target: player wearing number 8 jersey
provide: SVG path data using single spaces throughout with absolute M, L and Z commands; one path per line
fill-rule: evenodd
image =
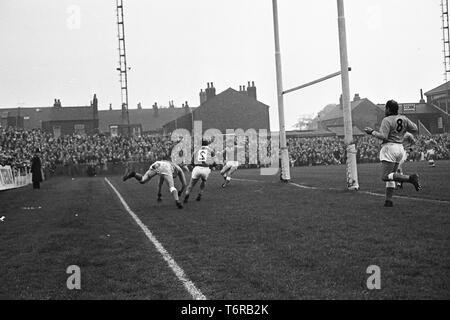
M 210 166 L 214 165 L 213 161 L 214 153 L 212 149 L 208 146 L 208 142 L 205 140 L 202 141 L 202 146 L 199 150 L 195 152 L 193 160 L 194 166 L 192 173 L 190 182 L 186 190 L 184 201 L 184 203 L 188 203 L 189 196 L 191 191 L 198 181 L 201 179 L 201 181 L 199 193 L 196 199 L 197 201 L 201 201 L 202 194 L 206 186 L 206 182 L 208 178 L 211 171 Z
M 389 100 L 386 104 L 385 109 L 385 117 L 382 121 L 379 132 L 369 127 L 365 128 L 366 133 L 382 140 L 382 147 L 380 153 L 380 160 L 382 163 L 382 180 L 386 182 L 386 195 L 385 206 L 392 207 L 393 205 L 392 199 L 394 190 L 396 186 L 396 182 L 407 182 L 413 184 L 418 192 L 421 188 L 419 181 L 419 177 L 417 174 L 407 175 L 397 173 L 398 167 L 405 155 L 403 144 L 404 137 L 406 132 L 414 134 L 418 132 L 417 126 L 410 120 L 406 116 L 397 114 L 399 107 L 397 102 L 393 100 Z

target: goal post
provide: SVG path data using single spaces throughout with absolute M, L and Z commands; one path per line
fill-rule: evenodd
M 276 69 L 277 91 L 278 106 L 279 126 L 279 139 L 281 163 L 281 177 L 280 175 L 282 181 L 290 181 L 290 174 L 289 157 L 286 139 L 285 125 L 283 92 L 282 75 L 281 59 L 280 46 L 279 36 L 278 17 L 277 0 L 272 0 L 273 8 L 274 37 L 275 43 L 275 53 Z
M 337 0 L 338 18 L 338 26 L 341 70 L 342 96 L 343 118 L 344 124 L 346 152 L 347 172 L 347 186 L 348 190 L 358 190 L 359 188 L 357 170 L 356 147 L 353 140 L 353 131 L 351 110 L 349 78 L 346 30 L 344 8 L 343 0 Z

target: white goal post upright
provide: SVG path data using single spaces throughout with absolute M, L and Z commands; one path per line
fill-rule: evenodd
M 275 39 L 275 52 L 276 68 L 277 88 L 278 108 L 279 118 L 279 138 L 281 158 L 281 179 L 284 181 L 289 181 L 290 179 L 289 155 L 286 140 L 285 123 L 284 110 L 283 87 L 282 81 L 282 77 L 281 58 L 279 36 L 278 19 L 277 0 L 272 0 L 273 6 L 274 37 Z
M 359 187 L 357 171 L 356 148 L 353 139 L 353 132 L 350 99 L 349 73 L 348 66 L 347 42 L 346 35 L 346 30 L 344 8 L 343 0 L 337 0 L 338 18 L 339 45 L 340 49 L 341 78 L 342 88 L 342 101 L 344 125 L 346 150 L 347 174 L 347 188 L 350 190 L 358 190 Z

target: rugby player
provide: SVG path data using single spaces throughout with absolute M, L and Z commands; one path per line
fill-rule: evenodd
M 190 182 L 186 190 L 185 194 L 184 203 L 187 203 L 192 190 L 199 180 L 201 180 L 200 189 L 196 199 L 197 201 L 201 201 L 202 194 L 206 187 L 206 182 L 211 172 L 210 166 L 215 165 L 213 162 L 214 152 L 208 145 L 210 144 L 206 140 L 202 140 L 202 147 L 194 153 L 193 163 L 194 167 L 192 171 L 191 178 Z
M 168 185 L 170 192 L 174 199 L 178 208 L 182 209 L 183 207 L 179 199 L 179 198 L 186 187 L 186 179 L 184 175 L 183 170 L 177 165 L 169 161 L 157 161 L 150 166 L 148 171 L 144 175 L 137 173 L 133 170 L 131 170 L 127 167 L 126 171 L 123 177 L 123 182 L 131 178 L 134 178 L 140 182 L 138 183 L 144 184 L 151 180 L 151 179 L 157 175 L 159 175 L 158 196 L 157 200 L 158 202 L 162 201 L 161 196 L 161 189 L 165 180 Z M 177 191 L 174 184 L 174 178 L 178 177 L 182 184 L 180 191 Z
M 436 141 L 432 139 L 430 139 L 425 142 L 426 149 L 426 153 L 425 157 L 428 162 L 428 165 L 431 167 L 435 167 L 435 148 L 437 145 Z
M 237 171 L 239 164 L 239 162 L 237 161 L 227 161 L 225 165 L 220 172 L 220 173 L 224 179 L 225 180 L 223 184 L 222 183 L 222 188 L 224 188 L 229 184 L 231 180 L 231 176 Z
M 422 187 L 419 182 L 419 178 L 418 174 L 406 175 L 397 173 L 398 166 L 406 154 L 403 145 L 404 137 L 406 132 L 417 134 L 418 130 L 417 126 L 410 120 L 406 116 L 397 114 L 399 107 L 397 102 L 393 100 L 389 100 L 385 106 L 385 117 L 382 121 L 379 132 L 369 127 L 364 128 L 366 133 L 382 140 L 382 147 L 380 153 L 380 160 L 382 163 L 382 180 L 386 182 L 386 197 L 384 206 L 389 207 L 394 206 L 392 201 L 394 190 L 396 186 L 396 182 L 404 182 L 411 183 L 418 192 Z

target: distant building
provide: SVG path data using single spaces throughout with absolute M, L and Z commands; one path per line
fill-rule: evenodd
M 90 106 L 63 107 L 59 99 L 55 99 L 53 107 L 15 108 L 0 109 L 1 119 L 0 125 L 3 127 L 14 127 L 27 130 L 37 129 L 41 129 L 49 133 L 53 133 L 55 137 L 68 134 L 92 134 L 98 131 L 98 101 L 95 94 Z
M 360 134 L 365 127 L 378 128 L 384 116 L 384 111 L 380 109 L 377 105 L 373 103 L 367 98 L 360 98 L 359 94 L 355 94 L 353 101 L 351 101 L 351 105 L 352 123 L 355 128 L 354 130 L 354 134 Z M 325 112 L 321 112 L 316 119 L 317 123 L 319 129 L 334 132 L 338 135 L 343 135 L 344 129 L 343 108 L 341 103 L 332 107 L 330 104 Z
M 171 121 L 164 125 L 164 132 L 169 133 L 177 129 L 182 128 L 192 131 L 194 121 L 202 121 L 202 128 L 203 132 L 212 128 L 220 130 L 223 134 L 228 129 L 241 129 L 245 130 L 250 129 L 266 129 L 269 133 L 270 129 L 269 106 L 257 100 L 256 89 L 254 82 L 248 82 L 247 88 L 240 86 L 239 91 L 229 88 L 222 92 L 216 95 L 216 90 L 213 83 L 208 83 L 205 90 L 202 89 L 199 94 L 200 98 L 200 106 L 190 112 Z
M 440 86 L 425 93 L 427 99 L 425 102 L 421 89 L 421 98 L 419 102 L 407 103 L 399 103 L 399 113 L 407 116 L 412 121 L 418 125 L 419 129 L 419 134 L 437 134 L 445 132 L 450 132 L 448 116 L 448 111 L 449 97 L 448 92 L 445 88 L 446 84 Z M 378 104 L 379 108 L 384 111 L 385 107 L 385 104 Z
M 137 109 L 129 109 L 128 111 L 131 128 L 141 128 L 139 129 L 133 129 L 141 131 L 134 133 L 159 134 L 163 133 L 163 126 L 167 123 L 181 116 L 191 112 L 195 108 L 183 107 L 177 109 L 171 101 L 168 108 L 159 106 L 155 103 L 151 108 L 143 108 L 142 106 L 138 105 Z M 99 130 L 103 133 L 109 133 L 113 135 L 120 133 L 120 126 L 127 125 L 126 114 L 126 110 L 114 110 L 99 110 Z
M 176 107 L 171 100 L 168 107 L 161 107 L 155 102 L 151 108 L 144 108 L 140 102 L 135 109 L 127 108 L 124 104 L 120 110 L 113 110 L 111 103 L 108 110 L 99 110 L 97 98 L 95 94 L 90 106 L 67 107 L 62 105 L 59 99 L 55 99 L 53 107 L 17 108 L 0 109 L 0 125 L 4 127 L 11 126 L 28 130 L 35 129 L 42 129 L 47 132 L 52 133 L 57 137 L 61 135 L 102 133 L 113 135 L 128 134 L 139 135 L 143 133 L 152 134 L 167 134 L 178 128 L 185 128 L 192 131 L 193 121 L 202 120 L 203 131 L 212 128 L 218 129 L 224 133 L 229 129 L 265 129 L 270 130 L 269 107 L 257 100 L 257 94 L 254 82 L 248 82 L 248 87 L 240 86 L 239 91 L 230 88 L 216 95 L 216 90 L 213 83 L 208 83 L 206 89 L 200 91 L 200 107 L 190 107 L 187 101 L 180 107 Z
M 431 133 L 437 133 L 450 132 L 450 123 L 449 119 L 450 103 L 450 81 L 425 93 L 426 99 L 426 108 L 417 107 L 414 113 L 415 115 Z M 421 104 L 425 103 L 423 97 L 421 97 Z

